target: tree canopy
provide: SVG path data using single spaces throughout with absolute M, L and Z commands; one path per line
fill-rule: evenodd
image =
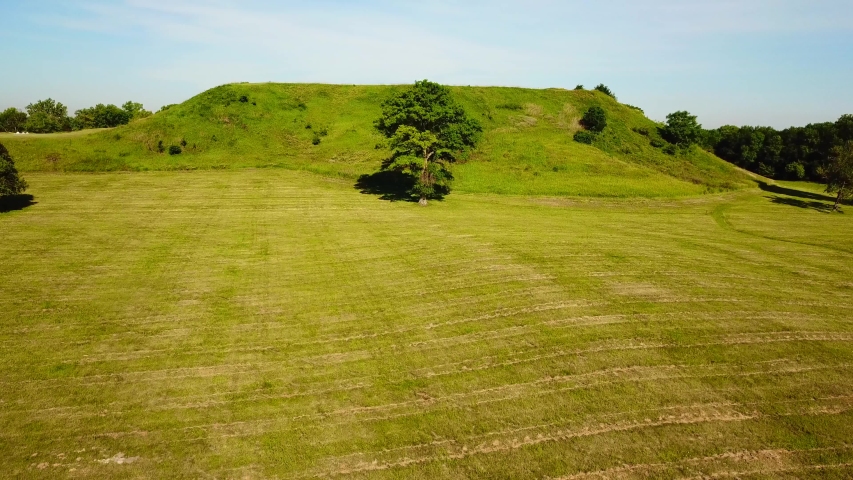
M 26 130 L 35 133 L 49 133 L 61 131 L 69 131 L 73 128 L 67 113 L 67 107 L 61 103 L 49 98 L 48 99 L 29 104 L 26 108 L 29 117 L 26 124 Z
M 81 109 L 75 112 L 75 126 L 79 129 L 102 128 L 108 128 L 115 127 L 126 124 L 133 118 L 133 113 L 113 105 L 98 104 L 93 107 Z
M 0 130 L 7 132 L 17 132 L 24 131 L 28 116 L 26 112 L 20 111 L 13 107 L 12 107 L 0 112 Z
M 382 103 L 382 116 L 374 123 L 377 130 L 390 140 L 391 156 L 383 165 L 383 169 L 396 171 L 415 177 L 414 185 L 409 193 L 418 197 L 421 204 L 425 205 L 428 198 L 434 198 L 448 191 L 452 176 L 447 165 L 456 161 L 461 153 L 475 146 L 482 131 L 480 124 L 466 114 L 463 107 L 455 101 L 449 88 L 425 79 Z
M 686 147 L 699 142 L 702 137 L 702 127 L 697 121 L 697 117 L 686 111 L 678 111 L 667 115 L 667 123 L 662 132 L 665 139 L 672 143 L 682 147 Z
M 0 197 L 21 194 L 26 190 L 27 186 L 26 182 L 20 178 L 18 173 L 15 167 L 14 162 L 7 149 L 0 143 Z
M 830 193 L 836 193 L 836 200 L 833 210 L 838 210 L 841 201 L 852 196 L 853 196 L 853 141 L 847 141 L 842 146 L 834 147 L 831 152 L 826 166 L 820 168 L 820 172 L 823 177 L 826 184 L 826 191 Z

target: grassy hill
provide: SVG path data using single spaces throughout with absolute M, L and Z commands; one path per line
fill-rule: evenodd
M 156 115 L 120 128 L 56 135 L 0 136 L 23 171 L 131 171 L 281 167 L 350 178 L 375 171 L 387 153 L 382 137 L 373 129 L 373 122 L 379 115 L 381 102 L 403 86 L 357 86 L 301 84 L 231 84 L 214 88 Z M 595 91 L 540 90 L 496 87 L 453 87 L 454 95 L 484 125 L 485 137 L 478 150 L 455 169 L 457 191 L 512 194 L 673 197 L 736 189 L 752 185 L 750 178 L 727 163 L 701 150 L 671 157 L 649 144 L 657 125 L 637 111 Z M 582 113 L 594 104 L 606 109 L 610 125 L 592 147 L 572 141 Z M 184 144 L 181 155 L 170 155 L 157 148 Z

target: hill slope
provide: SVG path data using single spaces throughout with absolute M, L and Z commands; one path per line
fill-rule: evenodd
M 123 171 L 263 167 L 280 167 L 353 178 L 375 171 L 386 154 L 382 137 L 373 129 L 373 122 L 379 115 L 381 102 L 404 86 L 357 86 L 298 84 L 231 84 L 214 88 L 156 115 L 120 128 L 77 135 L 9 136 L 2 138 L 23 171 Z M 676 197 L 739 188 L 753 184 L 748 177 L 724 161 L 700 150 L 673 157 L 650 145 L 650 137 L 656 136 L 656 124 L 637 111 L 595 91 L 539 90 L 496 87 L 453 87 L 456 98 L 483 123 L 485 134 L 482 144 L 466 161 L 456 167 L 456 190 L 514 194 Z M 610 124 L 593 146 L 572 141 L 581 114 L 593 104 L 606 109 Z M 184 144 L 181 155 L 170 155 L 161 149 Z

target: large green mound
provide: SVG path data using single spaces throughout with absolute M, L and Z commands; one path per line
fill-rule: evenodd
M 375 171 L 387 153 L 382 137 L 373 129 L 373 122 L 380 114 L 380 102 L 405 86 L 356 86 L 301 84 L 231 84 L 214 88 L 156 115 L 119 128 L 72 135 L 2 136 L 22 171 L 122 171 L 270 167 L 280 167 L 353 178 Z M 749 177 L 729 164 L 700 149 L 671 156 L 649 144 L 657 135 L 657 125 L 638 111 L 596 91 L 539 90 L 497 87 L 452 87 L 456 98 L 484 125 L 485 135 L 479 148 L 455 169 L 457 191 L 515 194 L 671 197 L 743 188 L 751 184 Z M 610 123 L 592 146 L 572 141 L 582 115 L 593 104 L 605 109 Z M 169 155 L 169 146 L 182 146 L 182 154 Z

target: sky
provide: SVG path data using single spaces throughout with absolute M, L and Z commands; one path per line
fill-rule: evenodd
M 688 109 L 708 129 L 726 124 L 783 127 L 833 120 L 853 110 L 853 0 L 562 0 L 454 0 L 314 0 L 310 1 L 216 0 L 0 0 L 0 108 L 18 107 L 49 97 L 68 105 L 70 112 L 99 103 L 141 102 L 150 110 L 185 100 L 209 88 L 229 82 L 312 82 L 354 84 L 401 84 L 426 79 L 452 85 L 493 85 L 538 88 L 608 85 L 620 101 L 643 108 L 650 119 L 663 120 L 668 112 Z

